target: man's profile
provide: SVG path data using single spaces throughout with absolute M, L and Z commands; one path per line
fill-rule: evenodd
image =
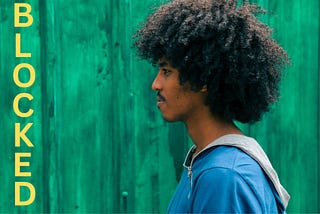
M 237 6 L 236 0 L 176 0 L 163 5 L 159 9 L 149 16 L 145 24 L 135 35 L 135 44 L 141 57 L 148 60 L 153 64 L 158 64 L 159 69 L 151 88 L 157 92 L 157 105 L 164 119 L 171 122 L 182 121 L 186 126 L 194 145 L 189 151 L 184 162 L 184 171 L 175 193 L 172 198 L 168 209 L 168 213 L 231 213 L 235 212 L 248 213 L 267 213 L 284 212 L 289 200 L 289 195 L 282 186 L 274 169 L 259 144 L 254 139 L 244 135 L 234 122 L 251 123 L 260 120 L 263 114 L 269 110 L 269 106 L 277 100 L 279 96 L 278 84 L 281 76 L 281 71 L 288 60 L 287 53 L 270 37 L 271 29 L 256 18 L 255 14 L 262 12 L 259 6 L 247 3 Z

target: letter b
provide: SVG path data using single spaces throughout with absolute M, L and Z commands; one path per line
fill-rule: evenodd
M 31 14 L 30 15 L 31 9 L 32 9 L 30 4 L 26 3 L 15 3 L 14 6 L 14 27 L 27 27 L 31 26 L 33 22 L 33 18 Z M 20 22 L 20 17 L 22 16 L 27 18 L 27 22 Z M 21 7 L 25 8 L 25 12 L 20 12 L 20 8 L 23 8 Z

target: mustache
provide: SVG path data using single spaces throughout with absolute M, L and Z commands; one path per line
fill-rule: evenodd
M 165 98 L 161 95 L 159 91 L 157 93 L 157 98 L 160 100 L 165 101 Z

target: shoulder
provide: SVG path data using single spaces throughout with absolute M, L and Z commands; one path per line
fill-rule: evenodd
M 218 209 L 214 211 L 238 212 L 264 212 L 273 210 L 275 206 L 272 190 L 268 181 L 263 171 L 257 162 L 241 150 L 234 147 L 220 146 L 213 149 L 200 160 L 199 165 L 202 161 L 202 170 L 195 176 L 193 193 L 194 199 L 194 207 L 201 207 L 205 210 Z M 205 206 L 209 206 L 214 203 L 216 207 L 203 207 Z M 233 203 L 233 207 L 229 206 Z
M 265 211 L 262 207 L 264 207 L 264 203 L 262 199 L 251 187 L 243 178 L 240 174 L 233 170 L 229 168 L 220 168 L 216 167 L 205 171 L 200 175 L 195 183 L 193 191 L 192 204 L 192 210 L 195 212 L 206 212 L 247 213 L 255 212 L 262 213 Z
M 212 181 L 219 182 L 219 180 L 224 183 L 228 181 L 241 183 L 247 185 L 255 191 L 261 191 L 258 189 L 265 189 L 264 185 L 270 186 L 264 172 L 258 163 L 252 158 L 247 154 L 240 149 L 235 147 L 227 146 L 219 146 L 210 150 L 209 150 L 199 162 L 199 168 L 198 179 Z
M 257 162 L 247 154 L 240 149 L 230 146 L 216 146 L 218 147 L 211 148 L 200 158 L 199 162 L 199 166 L 205 170 L 213 168 L 222 168 L 231 169 L 241 174 L 244 169 L 248 171 L 248 167 L 255 171 L 257 170 L 261 170 L 261 168 Z

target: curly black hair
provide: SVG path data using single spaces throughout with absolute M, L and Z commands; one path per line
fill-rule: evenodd
M 212 113 L 221 116 L 228 121 L 235 120 L 245 123 L 252 123 L 261 119 L 263 113 L 269 111 L 269 106 L 277 100 L 279 96 L 278 84 L 281 76 L 281 71 L 289 61 L 286 51 L 271 37 L 272 30 L 258 19 L 255 15 L 266 12 L 259 6 L 245 2 L 237 7 L 237 0 L 175 0 L 162 6 L 149 16 L 145 24 L 134 36 L 134 43 L 141 58 L 149 60 L 154 66 L 162 57 L 166 57 L 171 65 L 179 70 L 180 85 L 189 82 L 192 90 L 198 91 L 206 85 L 208 92 L 205 105 L 209 105 Z

